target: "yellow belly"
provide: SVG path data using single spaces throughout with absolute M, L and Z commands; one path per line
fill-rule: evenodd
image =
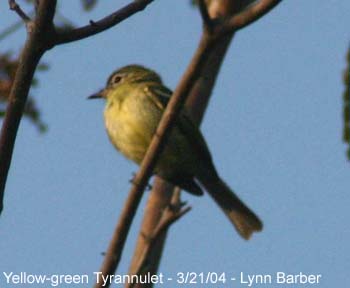
M 127 97 L 120 101 L 116 101 L 107 105 L 104 114 L 106 128 L 110 139 L 114 146 L 125 156 L 139 165 L 143 159 L 163 113 L 151 102 L 146 101 L 141 97 Z M 177 127 L 174 127 L 161 156 L 156 166 L 155 171 L 157 173 L 161 171 L 166 174 L 170 174 L 178 173 L 178 169 L 185 171 L 189 174 L 193 173 L 196 165 L 196 161 L 187 140 Z

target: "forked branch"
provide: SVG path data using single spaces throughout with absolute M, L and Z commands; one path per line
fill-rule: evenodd
M 177 188 L 174 193 L 172 198 L 171 203 L 163 212 L 163 214 L 158 224 L 150 235 L 148 234 L 145 235 L 147 244 L 145 246 L 143 251 L 138 260 L 138 263 L 135 270 L 136 270 L 135 274 L 140 275 L 146 271 L 149 263 L 150 256 L 157 242 L 161 237 L 164 232 L 175 222 L 191 210 L 191 206 L 185 206 L 186 203 L 181 203 L 180 198 L 180 190 L 181 189 Z M 125 287 L 135 287 L 134 283 L 128 283 Z

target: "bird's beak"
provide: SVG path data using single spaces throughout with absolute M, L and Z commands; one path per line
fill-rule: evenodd
M 105 98 L 106 95 L 106 91 L 107 90 L 103 89 L 94 94 L 90 95 L 87 99 L 94 99 Z

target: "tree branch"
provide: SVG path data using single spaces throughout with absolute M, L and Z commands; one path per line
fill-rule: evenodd
M 47 46 L 45 42 L 46 41 L 48 36 L 52 36 L 49 34 L 52 33 L 53 25 L 53 20 L 55 13 L 57 0 L 41 0 L 38 4 L 36 15 L 37 13 L 37 15 L 34 21 L 36 31 L 37 30 L 41 30 L 37 32 L 38 38 L 38 42 L 42 42 Z
M 8 27 L 4 29 L 4 30 L 0 32 L 0 41 L 1 41 L 11 34 L 18 30 L 18 29 L 22 27 L 24 21 L 21 19 L 18 20 L 18 21 L 12 24 Z M 29 18 L 32 19 L 30 18 L 34 15 L 34 11 L 31 11 L 28 15 Z M 31 21 L 28 22 L 24 24 L 27 24 L 31 22 Z
M 259 19 L 265 15 L 281 2 L 283 0 L 261 0 L 253 4 L 237 14 L 232 16 L 223 26 L 220 30 L 220 34 L 230 33 L 230 32 L 239 30 L 251 24 Z
M 26 23 L 30 21 L 31 21 L 30 17 L 26 14 L 16 2 L 15 0 L 9 0 L 9 5 L 10 9 L 16 12 L 22 20 Z
M 32 24 L 32 28 L 28 32 L 28 38 L 23 49 L 20 57 L 19 64 L 9 97 L 6 111 L 0 135 L 0 214 L 3 208 L 3 200 L 6 181 L 12 157 L 16 137 L 21 118 L 23 114 L 31 83 L 36 68 L 41 57 L 45 51 L 45 35 L 51 28 L 56 5 L 56 0 L 41 0 L 38 8 L 38 12 Z
M 147 269 L 149 262 L 150 256 L 159 239 L 170 226 L 172 224 L 178 220 L 188 212 L 192 209 L 190 206 L 183 207 L 183 203 L 179 202 L 180 191 L 181 190 L 177 189 L 172 198 L 171 205 L 165 209 L 161 218 L 153 232 L 149 235 L 143 235 L 146 239 L 147 243 L 144 248 L 138 262 L 135 275 L 142 275 Z M 135 283 L 127 283 L 126 287 L 135 287 Z
M 119 23 L 138 12 L 144 10 L 153 0 L 136 0 L 128 4 L 119 10 L 104 18 L 98 21 L 90 21 L 90 24 L 82 27 L 67 31 L 57 32 L 56 36 L 52 38 L 53 44 L 54 45 L 66 44 L 67 43 L 79 40 L 89 37 L 104 31 L 114 26 Z
M 147 240 L 143 235 L 151 234 L 157 226 L 163 214 L 163 211 L 171 204 L 174 188 L 174 186 L 156 175 L 152 188 L 152 190 L 149 194 L 146 207 L 137 242 L 128 273 L 131 275 L 136 273 L 138 268 L 139 260 L 145 248 L 148 244 Z M 158 238 L 156 243 L 151 250 L 150 254 L 148 257 L 149 267 L 149 271 L 152 275 L 156 273 L 159 263 L 167 234 L 165 230 Z M 136 285 L 138 288 L 140 285 Z

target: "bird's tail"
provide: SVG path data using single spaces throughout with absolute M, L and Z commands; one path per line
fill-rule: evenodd
M 223 211 L 234 226 L 238 232 L 244 239 L 248 240 L 251 236 L 253 232 L 257 232 L 262 230 L 263 225 L 260 219 L 256 216 L 254 212 L 247 207 L 221 179 L 217 176 L 218 177 L 205 177 L 199 181 L 203 184 L 207 191 Z

